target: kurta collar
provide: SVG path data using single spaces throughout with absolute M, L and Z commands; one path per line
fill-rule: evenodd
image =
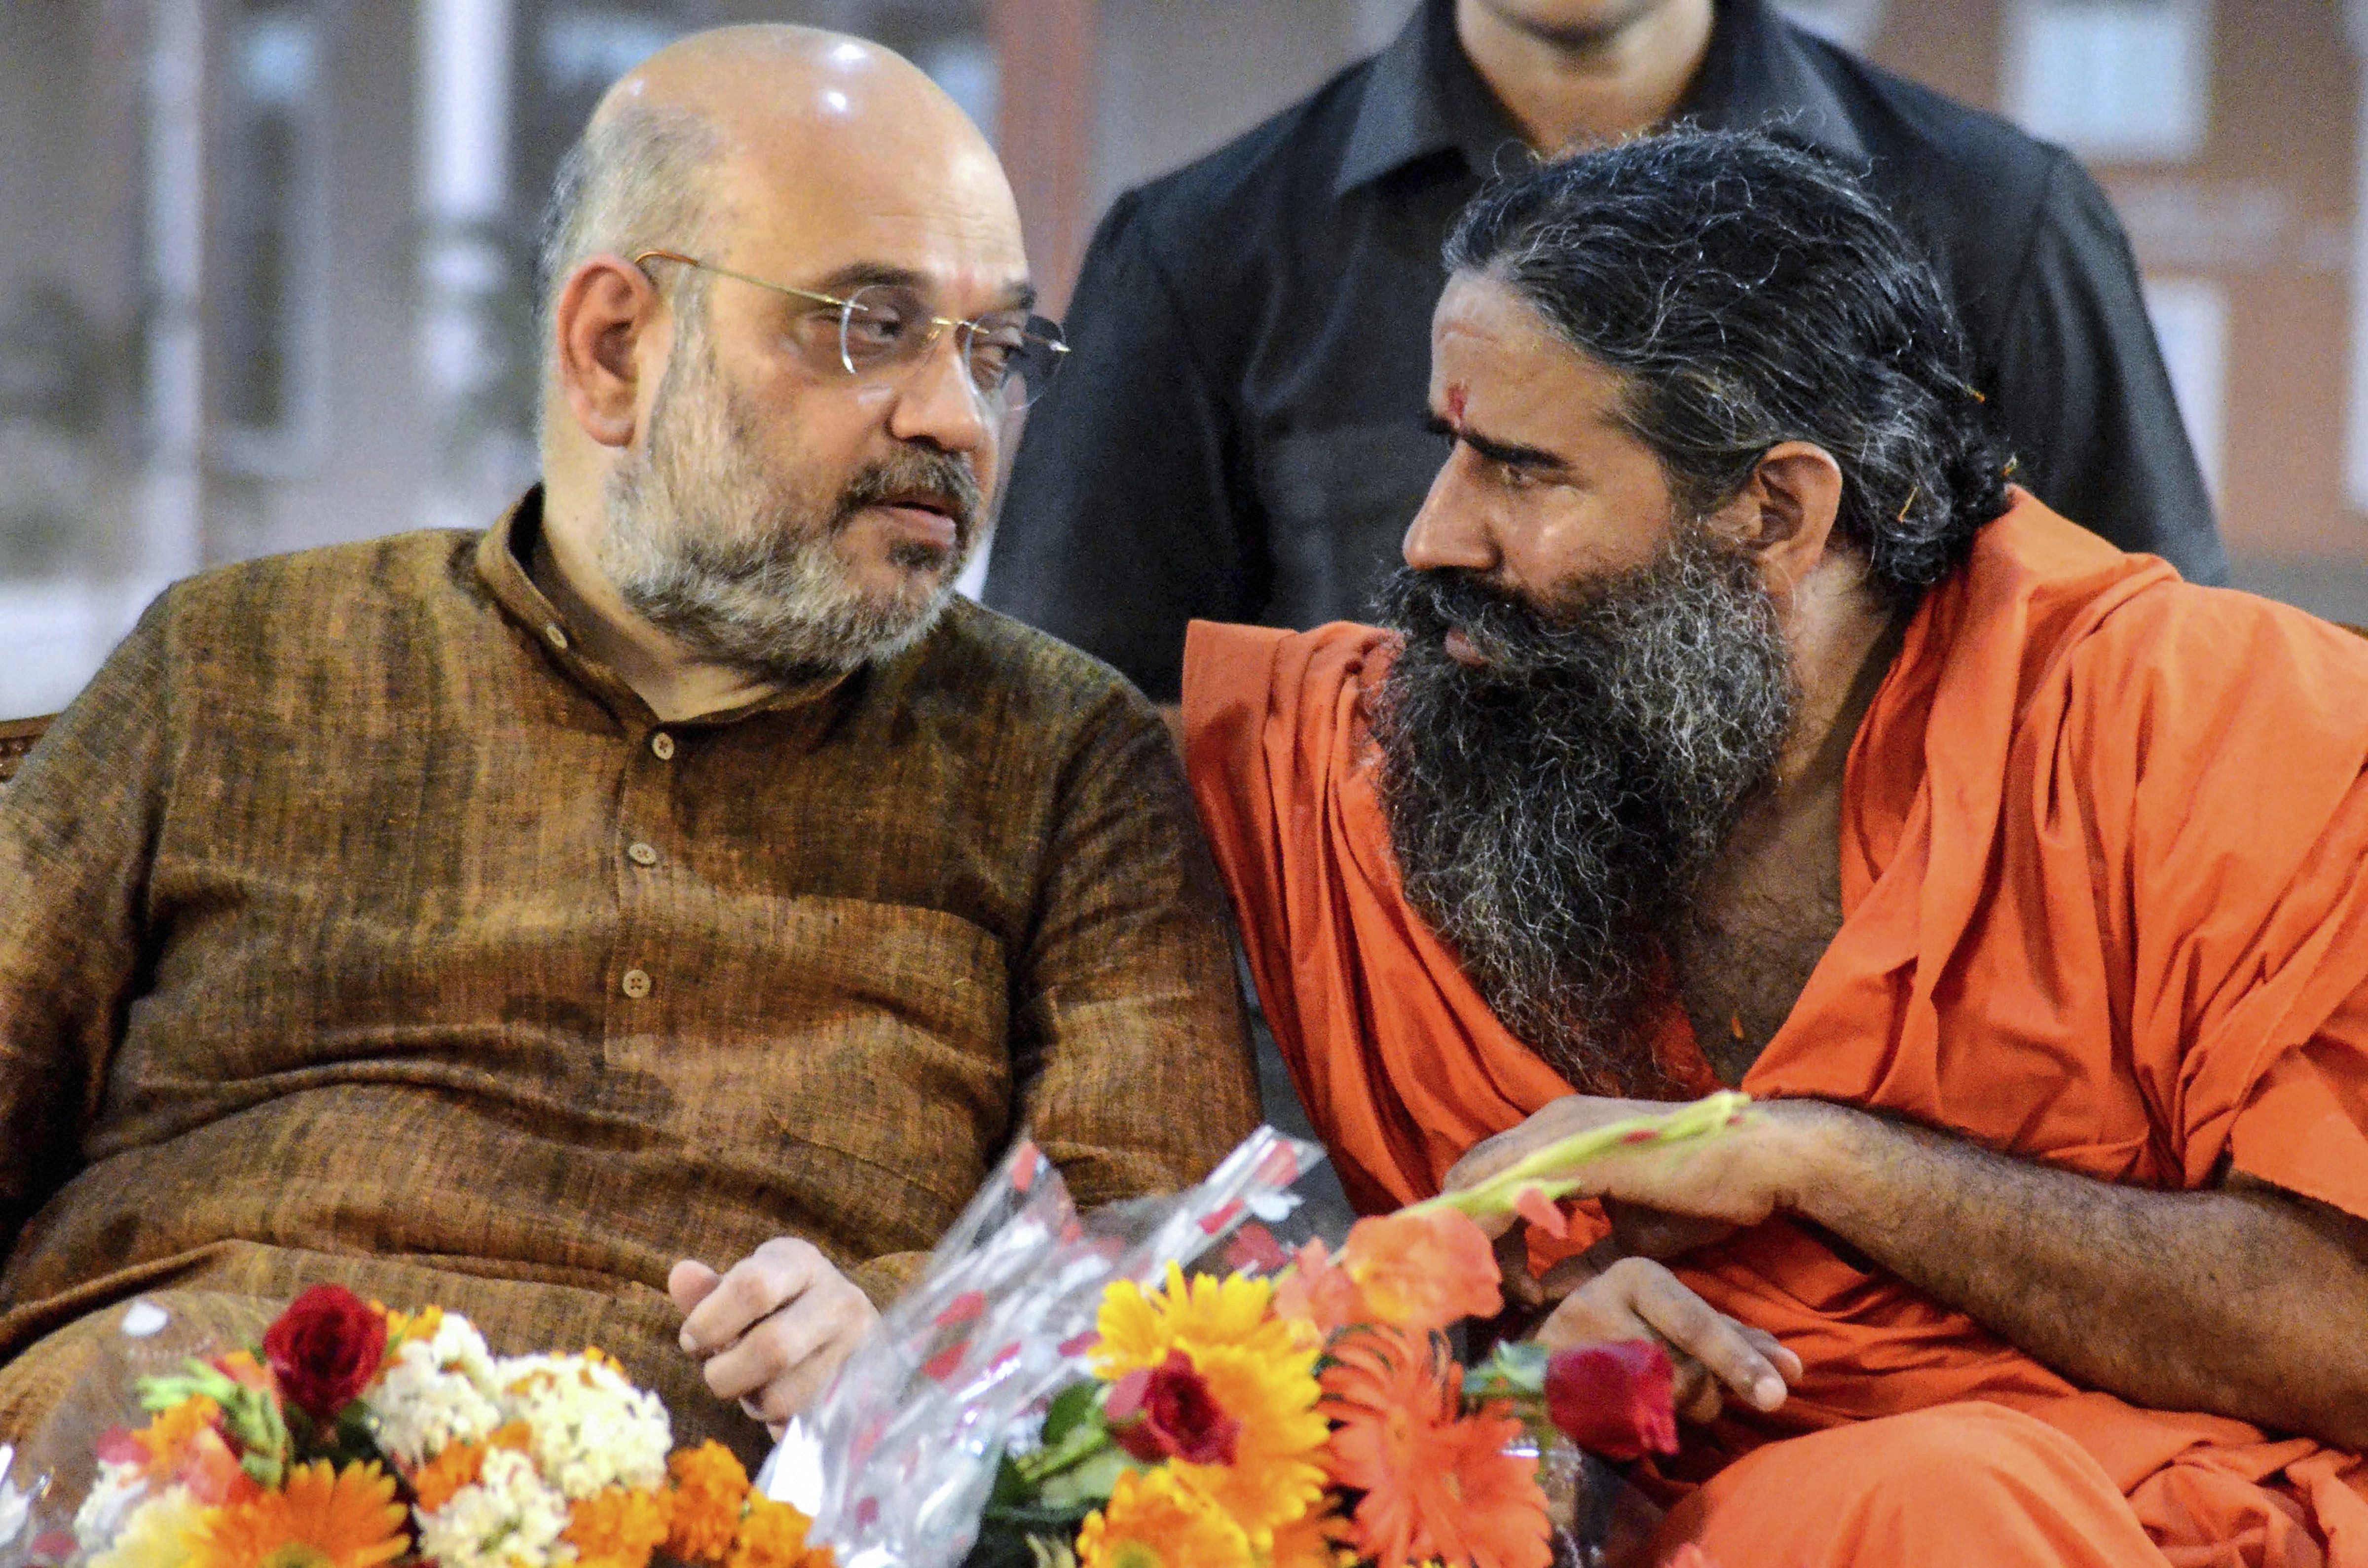
M 643 699 L 607 665 L 587 655 L 581 629 L 572 624 L 533 582 L 524 563 L 542 526 L 543 487 L 537 483 L 482 537 L 475 552 L 476 574 L 504 615 L 535 640 L 563 676 L 592 694 L 630 729 L 638 732 L 657 727 L 660 722 Z M 725 724 L 760 714 L 812 708 L 819 714 L 830 710 L 823 699 L 859 688 L 864 681 L 843 676 L 777 691 L 750 702 L 689 720 L 669 722 L 669 729 Z

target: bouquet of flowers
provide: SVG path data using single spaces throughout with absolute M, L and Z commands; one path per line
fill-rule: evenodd
M 775 1478 L 778 1493 L 814 1500 L 817 1530 L 853 1568 L 970 1562 L 970 1568 L 1404 1568 L 1416 1564 L 1545 1568 L 1554 1557 L 1543 1461 L 1579 1444 L 1613 1460 L 1676 1450 L 1672 1367 L 1659 1347 L 1641 1341 L 1546 1352 L 1533 1344 L 1505 1345 L 1468 1374 L 1450 1352 L 1446 1329 L 1501 1311 L 1497 1257 L 1478 1219 L 1512 1214 L 1557 1231 L 1579 1167 L 1606 1155 L 1713 1136 L 1742 1113 L 1742 1096 L 1719 1096 L 1671 1114 L 1590 1131 L 1541 1153 L 1486 1184 L 1356 1225 L 1337 1252 L 1317 1238 L 1287 1249 L 1269 1227 L 1291 1210 L 1286 1190 L 1315 1151 L 1262 1129 L 1203 1186 L 1149 1215 L 1078 1218 L 1030 1150 L 966 1221 L 824 1398 L 803 1480 Z M 1229 1272 L 1190 1276 L 1183 1266 L 1214 1247 Z M 929 1520 L 926 1532 L 895 1517 L 902 1499 Z
M 258 1345 L 187 1360 L 178 1371 L 139 1381 L 144 1426 L 111 1428 L 97 1444 L 97 1473 L 67 1533 L 36 1539 L 29 1561 L 118 1568 L 367 1568 L 381 1564 L 437 1564 L 443 1568 L 638 1568 L 658 1558 L 719 1568 L 828 1568 L 828 1549 L 808 1549 L 806 1516 L 754 1492 L 737 1459 L 717 1443 L 672 1453 L 670 1420 L 657 1397 L 634 1387 L 601 1351 L 497 1358 L 464 1317 L 432 1307 L 416 1314 L 387 1311 L 334 1285 L 307 1290 L 270 1325 Z

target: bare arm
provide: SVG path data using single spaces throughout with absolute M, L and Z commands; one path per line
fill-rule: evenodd
M 1993 1153 L 1964 1140 L 1820 1101 L 1767 1103 L 1737 1131 L 1680 1159 L 1646 1153 L 1605 1165 L 1594 1185 L 1611 1199 L 1680 1216 L 1747 1226 L 1781 1211 L 1815 1222 L 1913 1286 L 1968 1315 L 2066 1377 L 2151 1407 L 2215 1413 L 2357 1449 L 2368 1439 L 2368 1224 L 2237 1175 L 2218 1190 L 2174 1193 L 2115 1185 Z M 1652 1106 L 1574 1096 L 1475 1149 L 1450 1177 L 1451 1186 L 1479 1178 L 1543 1142 Z
M 2368 1223 L 2236 1174 L 2220 1190 L 2176 1193 L 2121 1186 L 2002 1156 L 1948 1134 L 1804 1102 L 1811 1157 L 1786 1207 L 1841 1237 L 1901 1278 L 1961 1311 L 2066 1376 L 2154 1408 L 2208 1411 L 2353 1448 L 2368 1442 Z

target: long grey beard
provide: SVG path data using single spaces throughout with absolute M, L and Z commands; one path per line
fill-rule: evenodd
M 1543 613 L 1460 571 L 1399 572 L 1380 591 L 1377 614 L 1406 638 L 1377 696 L 1372 728 L 1382 754 L 1379 787 L 1404 887 L 1413 907 L 1451 947 L 1497 1016 L 1578 1088 L 1646 1096 L 1670 1089 L 1650 1046 L 1653 1019 L 1670 1000 L 1668 954 L 1695 891 L 1754 790 L 1770 778 L 1793 721 L 1796 692 L 1787 644 L 1752 562 L 1690 524 L 1646 566 L 1570 591 Z M 1440 639 L 1458 627 L 1488 663 L 1476 670 L 1448 657 Z

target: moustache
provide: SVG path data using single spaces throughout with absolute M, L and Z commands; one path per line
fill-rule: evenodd
M 967 458 L 907 445 L 860 472 L 842 493 L 834 521 L 834 533 L 864 508 L 891 501 L 931 503 L 944 510 L 956 525 L 957 538 L 965 547 L 974 534 L 985 505 L 984 489 Z
M 1576 628 L 1463 568 L 1417 569 L 1401 567 L 1384 581 L 1375 598 L 1374 611 L 1382 625 L 1403 634 L 1410 647 L 1435 653 L 1448 631 L 1457 630 L 1486 662 L 1486 668 L 1468 672 L 1472 678 L 1491 683 L 1518 682 L 1566 664 Z

